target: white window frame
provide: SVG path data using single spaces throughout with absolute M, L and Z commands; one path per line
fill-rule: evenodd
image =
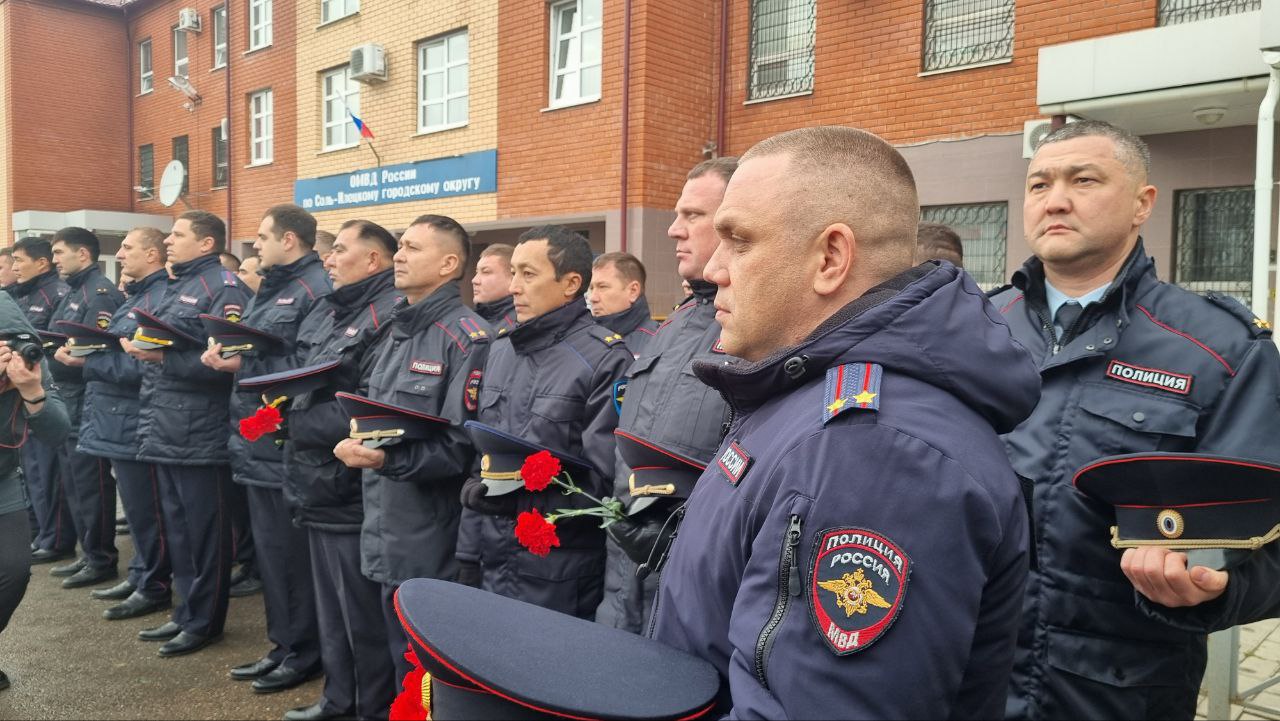
M 420 43 L 418 50 L 419 67 L 418 100 L 418 129 L 420 133 L 436 132 L 466 126 L 469 122 L 469 31 L 464 29 Z M 467 100 L 467 109 L 462 119 L 450 121 L 448 113 L 450 102 L 461 98 Z M 437 67 L 428 67 L 429 50 L 443 46 L 445 57 L 444 65 Z M 434 98 L 428 97 L 428 79 L 433 76 L 439 76 L 444 93 Z M 460 59 L 450 57 L 451 47 L 455 39 L 460 37 L 467 43 Z M 463 86 L 460 90 L 451 86 L 449 79 L 453 70 L 463 68 Z M 440 106 L 442 122 L 431 125 L 427 120 L 429 106 Z
M 151 37 L 138 42 L 138 47 L 140 90 L 140 95 L 150 93 L 154 89 L 153 48 Z
M 565 107 L 597 101 L 601 98 L 602 44 L 603 0 L 563 0 L 549 4 L 550 18 L 549 89 L 548 87 L 549 108 Z M 583 36 L 593 32 L 599 40 L 596 47 L 599 51 L 594 59 L 583 60 Z M 582 71 L 594 69 L 597 77 L 595 92 L 582 94 Z M 590 25 L 583 25 L 584 5 L 589 3 L 596 6 L 598 21 Z M 563 68 L 558 67 L 557 56 L 561 41 L 568 41 L 570 45 L 569 58 Z M 567 29 L 561 28 L 561 10 L 571 6 L 575 9 L 573 26 Z M 573 85 L 573 94 L 567 92 L 558 98 L 556 93 L 557 79 L 567 77 L 566 86 Z
M 273 38 L 272 15 L 273 11 L 272 0 L 249 0 L 248 4 L 249 30 L 249 51 L 265 48 L 271 45 Z
M 226 66 L 228 59 L 228 41 L 227 6 L 223 5 L 212 9 L 211 14 L 211 20 L 213 40 L 213 58 L 212 69 L 219 69 Z
M 321 25 L 326 24 L 357 13 L 360 9 L 360 0 L 321 0 Z
M 174 63 L 174 75 L 179 77 L 188 78 L 189 76 L 190 60 L 188 39 L 185 31 L 179 29 L 175 26 L 172 30 Z M 184 54 L 180 58 L 178 54 L 179 38 L 181 38 L 182 49 Z
M 273 161 L 273 90 L 269 88 L 249 94 L 250 124 L 250 167 L 269 164 Z
M 360 85 L 352 79 L 349 64 L 339 68 L 323 73 L 321 82 L 322 108 L 322 146 L 324 151 L 336 150 L 353 147 L 359 144 L 360 135 L 348 113 L 360 114 Z M 330 131 L 341 128 L 342 142 L 330 142 Z

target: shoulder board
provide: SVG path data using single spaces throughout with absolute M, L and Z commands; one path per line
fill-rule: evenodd
M 472 318 L 464 316 L 458 320 L 458 324 L 466 336 L 473 342 L 486 342 L 490 339 L 488 331 Z
M 504 336 L 510 330 L 509 326 L 504 325 L 498 329 L 497 334 L 500 337 Z
M 992 298 L 1005 291 L 1013 287 L 1012 284 L 1005 284 L 1005 285 L 986 291 L 986 295 L 988 298 Z
M 880 385 L 884 371 L 880 365 L 867 362 L 859 362 L 834 367 L 827 370 L 823 399 L 822 420 L 824 425 L 840 414 L 853 409 L 877 411 L 880 403 Z
M 1235 297 L 1212 291 L 1205 293 L 1205 298 L 1219 307 L 1225 310 L 1240 320 L 1250 331 L 1254 337 L 1270 337 L 1272 333 L 1272 326 L 1268 321 L 1255 315 Z
M 239 283 L 238 279 L 235 274 L 225 269 L 222 269 L 223 285 L 229 287 L 236 287 Z
M 624 341 L 624 336 L 597 325 L 592 327 L 589 332 L 594 337 L 601 341 L 607 346 L 611 347 Z

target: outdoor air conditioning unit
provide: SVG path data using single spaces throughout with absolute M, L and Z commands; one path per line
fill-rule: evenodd
M 349 65 L 352 79 L 361 82 L 385 81 L 387 77 L 386 61 L 383 47 L 374 43 L 367 43 L 351 49 L 350 54 Z
M 179 13 L 179 18 L 177 29 L 180 31 L 201 32 L 201 18 L 198 10 L 194 8 L 182 8 Z
M 1039 144 L 1052 131 L 1052 119 L 1037 119 L 1024 122 L 1022 157 L 1026 159 L 1032 158 Z M 1066 122 L 1070 123 L 1079 120 L 1077 116 L 1067 115 Z

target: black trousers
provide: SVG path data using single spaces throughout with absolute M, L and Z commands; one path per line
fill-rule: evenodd
M 165 539 L 160 484 L 156 470 L 152 464 L 135 461 L 113 459 L 111 463 L 115 471 L 117 486 L 128 522 L 135 551 L 129 570 L 129 580 L 136 588 L 139 594 L 155 601 L 171 597 L 172 571 L 168 545 Z
M 36 523 L 35 547 L 41 549 L 68 552 L 75 550 L 77 539 L 71 515 L 59 478 L 58 455 L 57 448 L 29 436 L 21 451 L 21 459 L 32 510 Z
M 394 668 L 394 677 L 397 690 L 401 686 L 401 682 L 411 667 L 409 663 L 404 657 L 408 647 L 408 637 L 398 617 L 394 604 L 394 595 L 399 586 L 383 584 L 381 586 L 382 603 L 381 603 L 388 648 Z
M 30 530 L 28 513 L 25 508 L 0 515 L 0 632 L 6 628 L 12 615 L 22 600 L 30 579 L 31 554 L 29 548 Z
M 238 483 L 231 483 L 228 488 L 228 501 L 231 517 L 231 525 L 233 537 L 234 561 L 242 567 L 253 571 L 253 575 L 257 577 L 254 543 L 250 520 L 246 487 Z
M 312 528 L 309 532 L 310 548 L 314 579 L 321 657 L 325 675 L 322 703 L 325 710 L 336 715 L 373 719 L 385 718 L 389 707 L 399 687 L 388 649 L 382 609 L 381 585 L 362 576 L 360 565 L 360 533 L 333 533 Z
M 226 488 L 231 483 L 229 466 L 182 466 L 156 463 L 154 467 L 159 482 L 164 529 L 173 571 L 173 587 L 182 600 L 173 612 L 173 619 L 184 631 L 204 636 L 218 635 L 223 631 L 229 602 L 229 581 L 232 558 L 230 523 L 226 500 Z
M 255 548 L 256 563 L 263 583 L 263 595 L 266 611 L 267 635 L 273 646 L 267 656 L 284 667 L 299 671 L 309 671 L 320 665 L 320 654 L 310 552 L 307 532 L 292 524 L 292 515 L 280 490 L 248 485 L 249 512 Z
M 59 454 L 62 480 L 77 535 L 85 559 L 91 568 L 115 568 L 118 562 L 118 553 L 115 543 L 116 494 L 115 481 L 110 472 L 110 465 L 107 460 L 75 451 L 76 439 L 72 438 L 64 442 Z

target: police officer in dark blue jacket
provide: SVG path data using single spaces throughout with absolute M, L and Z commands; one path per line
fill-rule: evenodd
M 622 336 L 623 340 L 635 356 L 639 357 L 656 332 L 659 324 L 653 319 L 645 294 L 646 271 L 639 259 L 629 253 L 611 252 L 596 257 L 593 262 L 591 283 L 586 298 L 596 322 Z
M 742 361 L 696 364 L 698 376 L 726 396 L 734 419 L 716 457 L 696 485 L 666 563 L 654 613 L 653 638 L 711 661 L 723 677 L 722 711 L 732 718 L 993 718 L 1003 709 L 1028 561 L 1027 510 L 996 433 L 1013 427 L 1033 409 L 1039 385 L 1034 366 L 970 278 L 947 263 L 911 267 L 919 209 L 912 175 L 903 157 L 875 135 L 850 128 L 818 127 L 786 132 L 757 144 L 743 156 L 714 220 L 721 242 L 704 272 L 718 287 L 716 301 L 724 348 Z
M 280 489 L 284 472 L 283 437 L 271 432 L 251 442 L 239 432 L 239 420 L 252 416 L 261 405 L 258 392 L 232 393 L 229 442 L 234 481 L 247 487 L 248 505 L 257 567 L 262 577 L 270 651 L 262 658 L 231 669 L 232 679 L 251 680 L 255 693 L 280 692 L 301 684 L 321 670 L 310 553 L 305 530 L 292 524 L 292 514 Z M 293 204 L 279 204 L 264 212 L 254 245 L 259 258 L 262 281 L 239 322 L 273 336 L 277 342 L 247 354 L 226 355 L 224 346 L 214 342 L 200 359 L 208 368 L 246 378 L 297 368 L 301 356 L 295 339 L 303 319 L 331 290 L 329 279 L 314 249 L 317 222 L 309 212 Z
M 479 421 L 523 440 L 588 460 L 596 471 L 575 481 L 598 499 L 611 493 L 615 450 L 613 431 L 618 420 L 613 391 L 633 358 L 619 335 L 594 323 L 582 298 L 591 277 L 591 248 L 584 238 L 560 226 L 542 226 L 522 233 L 513 255 L 513 292 L 519 325 L 494 343 L 479 396 Z M 488 496 L 477 466 L 463 491 L 463 504 L 482 515 L 477 522 L 465 524 L 457 547 L 460 562 L 480 565 L 484 589 L 580 617 L 592 618 L 601 599 L 604 564 L 604 535 L 593 517 L 569 518 L 557 524 L 561 546 L 545 557 L 534 556 L 519 545 L 514 534 L 516 514 L 536 508 L 544 513 L 574 506 L 578 498 L 567 498 L 553 489 L 533 493 L 522 488 L 505 495 Z
M 77 588 L 95 584 L 118 577 L 118 554 L 115 543 L 116 491 L 109 460 L 76 451 L 86 385 L 81 368 L 69 364 L 69 350 L 64 346 L 57 349 L 50 367 L 66 406 L 72 429 L 59 454 L 63 487 L 68 499 L 82 551 L 81 568 L 62 582 L 63 588 Z M 85 228 L 67 227 L 56 232 L 51 240 L 55 264 L 70 288 L 51 319 L 51 330 L 62 332 L 58 325 L 61 320 L 106 329 L 124 296 L 113 282 L 103 274 L 98 264 L 100 245 L 97 236 Z
M 1280 417 L 1280 362 L 1267 325 L 1232 299 L 1214 294 L 1202 297 L 1158 280 L 1138 234 L 1156 202 L 1156 188 L 1148 184 L 1149 154 L 1143 141 L 1112 125 L 1089 121 L 1065 126 L 1044 139 L 1028 169 L 1023 227 L 1034 256 L 992 300 L 1018 339 L 1038 360 L 1044 391 L 1033 416 L 1004 438 L 1016 472 L 1033 482 L 1037 563 L 1029 581 L 1007 714 L 1019 718 L 1192 718 L 1206 661 L 1205 633 L 1271 615 L 1280 599 L 1280 547 L 1269 545 L 1226 573 L 1187 567 L 1185 557 L 1154 547 L 1122 554 L 1111 547 L 1109 528 L 1116 524 L 1114 508 L 1082 496 L 1071 485 L 1076 470 L 1102 456 L 1149 451 L 1185 451 L 1278 461 L 1280 452 L 1274 436 Z
M 474 309 L 497 332 L 504 328 L 509 331 L 516 325 L 514 301 L 509 288 L 512 277 L 511 258 L 514 249 L 510 245 L 498 243 L 486 246 L 480 253 L 472 281 Z
M 81 453 L 110 460 L 134 546 L 134 556 L 126 579 L 115 588 L 91 592 L 97 598 L 121 601 L 102 614 L 109 620 L 133 618 L 168 608 L 171 600 L 172 572 L 163 526 L 159 484 L 152 464 L 137 461 L 140 443 L 137 434 L 140 408 L 140 389 L 147 365 L 123 352 L 117 345 L 78 359 L 67 356 L 66 362 L 80 360 L 86 384 L 78 449 Z M 169 283 L 165 263 L 164 231 L 145 226 L 127 233 L 116 256 L 122 272 L 136 279 L 126 286 L 126 299 L 112 317 L 106 330 L 116 337 L 131 337 L 138 326 L 136 310 L 158 311 Z
M 230 482 L 230 460 L 227 448 L 231 375 L 207 368 L 199 360 L 205 348 L 175 345 L 162 350 L 140 348 L 124 338 L 121 346 L 135 358 L 152 364 L 143 379 L 138 430 L 140 442 L 138 460 L 154 464 L 160 485 L 166 537 L 171 556 L 175 589 L 183 600 L 168 623 L 140 632 L 141 640 L 165 642 L 158 654 L 167 657 L 196 652 L 221 637 L 228 607 L 228 585 L 232 553 L 225 489 Z M 180 215 L 165 242 L 175 276 L 157 316 L 192 339 L 205 338 L 201 313 L 238 321 L 250 296 L 234 274 L 222 268 L 218 254 L 224 249 L 226 233 L 224 221 L 207 211 L 191 210 Z

